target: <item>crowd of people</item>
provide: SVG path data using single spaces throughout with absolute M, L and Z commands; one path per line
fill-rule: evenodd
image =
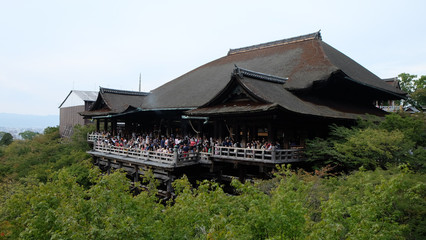
M 228 137 L 221 141 L 220 140 L 206 137 L 202 138 L 191 136 L 182 137 L 173 135 L 169 136 L 154 137 L 152 133 L 139 135 L 133 134 L 128 139 L 122 136 L 113 136 L 108 132 L 104 132 L 102 133 L 93 133 L 97 136 L 96 143 L 97 145 L 106 146 L 113 146 L 131 149 L 139 149 L 149 151 L 154 151 L 166 153 L 172 153 L 176 151 L 183 152 L 212 152 L 214 146 L 235 147 L 253 149 L 259 149 L 271 151 L 280 149 L 280 145 L 278 142 L 272 143 L 274 142 L 265 141 L 265 139 L 259 140 L 253 140 L 247 143 L 241 143 L 232 139 L 233 138 Z

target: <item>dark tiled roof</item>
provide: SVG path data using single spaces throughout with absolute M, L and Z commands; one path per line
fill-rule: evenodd
M 331 82 L 330 78 L 338 73 L 358 86 L 363 86 L 370 90 L 368 97 L 381 96 L 388 99 L 402 97 L 405 93 L 387 84 L 375 75 L 342 53 L 322 41 L 320 33 L 316 32 L 311 34 L 232 50 L 225 56 L 208 63 L 193 70 L 153 90 L 149 93 L 143 93 L 101 88 L 100 95 L 110 113 L 121 113 L 131 106 L 146 111 L 156 109 L 179 110 L 192 109 L 204 106 L 221 93 L 229 85 L 235 70 L 241 75 L 241 83 L 258 96 L 262 97 L 272 104 L 276 104 L 288 110 L 304 114 L 333 117 L 352 118 L 363 111 L 372 111 L 378 114 L 374 109 L 369 110 L 353 106 L 353 111 L 341 106 L 330 107 L 330 103 L 316 99 L 301 99 L 292 93 L 308 89 L 316 83 Z M 351 115 L 351 111 L 356 115 Z M 237 70 L 234 66 L 238 66 Z
M 349 119 L 356 119 L 363 116 L 367 113 L 382 116 L 385 113 L 381 110 L 376 108 L 371 104 L 371 106 L 344 103 L 315 98 L 303 98 L 296 95 L 284 88 L 283 85 L 271 83 L 262 83 L 257 80 L 246 77 L 239 80 L 245 87 L 247 89 L 261 98 L 268 102 L 276 103 L 283 108 L 289 111 L 302 114 L 332 118 Z
M 381 79 L 383 80 L 383 81 L 392 86 L 400 90 L 401 90 L 400 84 L 399 83 L 399 79 L 396 77 L 392 78 Z
M 265 74 L 283 78 L 289 78 L 287 85 L 291 85 L 292 79 L 296 68 L 297 70 L 304 61 L 300 59 L 308 57 L 305 48 L 310 48 L 313 40 L 306 40 L 277 46 L 247 51 L 243 53 L 229 55 L 213 61 L 193 70 L 153 90 L 144 100 L 144 107 L 151 108 L 178 108 L 187 107 L 189 108 L 198 107 L 206 103 L 228 84 L 235 65 L 241 68 L 248 69 L 255 72 L 261 72 Z M 297 76 L 298 79 L 323 79 L 328 77 L 331 72 L 338 69 L 327 63 L 328 62 L 323 60 L 326 64 L 309 68 L 309 72 Z
M 260 44 L 235 49 L 231 49 L 228 53 L 228 55 L 243 53 L 249 51 L 261 49 L 266 48 L 273 47 L 286 44 L 295 43 L 301 41 L 316 39 L 321 39 L 321 35 L 320 32 L 315 32 L 317 33 L 313 33 L 296 37 L 281 40 Z
M 353 80 L 361 84 L 365 85 L 384 91 L 397 95 L 405 95 L 406 93 L 386 83 L 377 76 L 356 62 L 339 51 L 335 49 L 326 43 L 321 41 L 321 45 L 327 57 L 332 64 L 337 67 Z
M 186 112 L 190 115 L 203 116 L 221 115 L 224 114 L 228 115 L 246 113 L 263 112 L 267 111 L 272 110 L 278 107 L 278 105 L 273 103 L 267 103 L 265 104 L 261 104 L 239 105 L 232 105 L 234 104 L 228 105 L 219 105 L 199 108 L 192 110 Z
M 107 93 L 123 95 L 136 96 L 145 96 L 149 94 L 150 93 L 144 92 L 131 91 L 115 89 L 106 88 L 102 88 L 101 86 L 100 91 L 100 92 L 104 94 Z
M 128 91 L 120 90 L 104 88 L 100 87 L 100 94 L 103 100 L 111 111 L 111 112 L 116 113 L 120 113 L 126 110 L 129 106 L 136 107 L 134 108 L 140 107 L 144 97 L 149 94 L 144 92 Z
M 386 84 L 378 77 L 342 53 L 323 42 L 320 34 L 318 32 L 307 35 L 239 49 L 231 50 L 228 55 L 208 63 L 189 72 L 153 90 L 144 100 L 143 108 L 195 108 L 204 105 L 220 92 L 228 84 L 235 65 L 240 68 L 284 79 L 288 79 L 283 86 L 290 91 L 303 90 L 309 88 L 317 81 L 327 81 L 333 73 L 342 72 L 350 79 L 358 84 L 366 86 L 386 95 L 390 98 L 400 98 L 404 93 Z
M 265 74 L 241 68 L 238 68 L 236 65 L 233 73 L 242 77 L 244 77 L 245 76 L 261 80 L 270 82 L 283 84 L 289 79 Z
M 233 81 L 236 81 L 252 94 L 263 100 L 264 103 L 240 105 L 227 104 L 215 105 L 211 106 L 207 105 L 194 110 L 187 111 L 187 115 L 193 115 L 208 116 L 233 113 L 237 114 L 264 111 L 268 111 L 274 109 L 281 108 L 291 112 L 306 115 L 316 116 L 328 118 L 351 119 L 363 118 L 366 113 L 379 116 L 383 116 L 385 112 L 372 106 L 343 103 L 313 98 L 309 99 L 299 97 L 290 91 L 284 88 L 284 85 L 280 83 L 260 81 L 256 78 L 234 74 Z M 222 93 L 227 92 L 222 90 Z M 231 84 L 227 86 L 233 86 Z
M 143 102 L 143 98 L 147 96 L 149 93 L 144 92 L 130 91 L 114 89 L 100 87 L 99 95 L 96 101 L 90 110 L 79 114 L 86 116 L 101 116 L 105 115 L 121 113 L 129 109 L 129 107 L 135 108 L 139 108 Z

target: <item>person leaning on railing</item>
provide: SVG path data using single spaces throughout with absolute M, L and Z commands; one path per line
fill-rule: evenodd
M 203 139 L 189 136 L 183 137 L 178 136 L 174 137 L 173 135 L 169 136 L 161 136 L 161 138 L 153 137 L 152 133 L 148 134 L 146 133 L 138 135 L 136 134 L 132 134 L 130 139 L 126 139 L 125 137 L 119 137 L 113 136 L 108 132 L 104 132 L 100 133 L 93 133 L 87 138 L 96 137 L 96 144 L 104 143 L 104 145 L 115 146 L 125 148 L 134 148 L 149 151 L 154 151 L 173 152 L 175 148 L 180 151 L 195 152 L 213 152 L 213 146 L 221 146 L 238 148 L 261 149 L 270 151 L 274 149 L 277 150 L 281 148 L 280 144 L 278 142 L 274 143 L 265 141 L 263 138 L 261 142 L 255 139 L 248 142 L 245 146 L 229 137 L 225 138 L 225 140 L 221 142 L 212 138 L 203 137 Z M 186 150 L 183 150 L 184 146 Z M 101 142 L 98 141 L 100 138 Z

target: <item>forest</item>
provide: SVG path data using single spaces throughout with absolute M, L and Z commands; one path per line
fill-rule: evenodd
M 43 134 L 29 136 L 24 140 L 2 142 L 0 148 L 0 239 L 322 239 L 426 239 L 426 119 L 424 113 L 414 114 L 390 114 L 383 119 L 373 118 L 361 120 L 353 127 L 330 126 L 330 136 L 325 139 L 311 139 L 307 144 L 306 153 L 309 169 L 296 168 L 289 165 L 277 166 L 273 178 L 266 180 L 254 180 L 243 182 L 234 179 L 231 184 L 233 192 L 225 191 L 222 185 L 214 181 L 202 181 L 192 184 L 184 177 L 173 182 L 176 197 L 165 201 L 156 196 L 157 182 L 149 171 L 144 174 L 143 187 L 130 181 L 122 170 L 107 174 L 92 165 L 91 158 L 86 152 L 89 147 L 86 140 L 86 134 L 94 129 L 78 126 L 69 140 L 60 138 L 57 126 L 46 128 Z

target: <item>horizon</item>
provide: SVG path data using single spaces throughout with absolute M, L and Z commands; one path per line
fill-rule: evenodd
M 26 114 L 4 113 L 0 113 L 0 128 L 17 129 L 33 128 L 40 129 L 44 129 L 47 127 L 55 127 L 59 125 L 59 115 L 38 115 Z

